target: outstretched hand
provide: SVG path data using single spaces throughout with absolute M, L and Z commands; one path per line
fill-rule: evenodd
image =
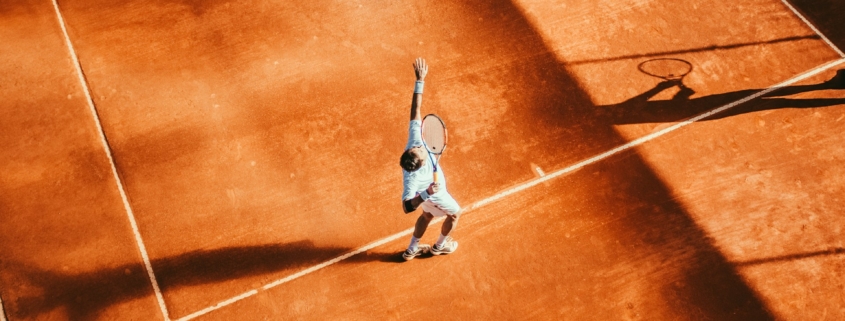
M 655 86 L 656 88 L 663 89 L 670 88 L 676 86 L 683 86 L 683 84 L 678 80 L 666 80 L 659 83 Z
M 679 86 L 680 90 L 673 96 L 672 100 L 689 100 L 690 97 L 696 93 L 694 90 L 688 87 L 681 83 Z
M 428 71 L 428 67 L 424 59 L 422 58 L 417 58 L 414 64 L 414 68 L 417 80 L 424 80 L 425 76 L 426 76 Z

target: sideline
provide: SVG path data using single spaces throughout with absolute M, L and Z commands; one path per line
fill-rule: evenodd
M 104 151 L 109 161 L 112 174 L 118 189 L 137 244 L 145 265 L 148 276 L 151 282 L 163 316 L 166 321 L 170 320 L 164 300 L 157 281 L 154 274 L 146 248 L 140 234 L 135 217 L 115 164 L 112 151 L 107 139 L 101 123 L 79 60 L 75 50 L 72 44 L 67 30 L 65 21 L 60 11 L 57 0 L 52 0 L 53 6 L 67 46 L 78 75 L 79 81 L 85 94 L 89 109 L 93 116 Z
M 808 26 L 828 44 L 841 58 L 845 58 L 845 54 L 833 43 L 823 34 L 807 19 L 793 6 L 786 0 L 780 0 L 785 5 L 799 18 Z
M 474 203 L 464 209 L 464 213 L 475 210 L 506 197 L 566 174 L 576 171 L 584 167 L 652 140 L 703 119 L 709 117 L 765 95 L 783 87 L 788 86 L 816 75 L 839 65 L 845 63 L 845 58 L 824 64 L 778 84 L 741 99 L 703 113 L 627 143 L 567 167 L 521 184 Z M 260 290 L 267 290 L 296 279 L 334 264 L 356 255 L 413 233 L 413 227 L 368 244 L 350 252 L 262 286 Z M 176 321 L 187 321 L 260 293 L 257 289 L 253 289 L 179 319 Z M 431 221 L 430 226 L 442 221 L 446 217 L 440 217 Z
M 0 298 L 0 321 L 7 321 L 5 314 L 5 309 L 4 311 L 3 305 L 2 298 Z

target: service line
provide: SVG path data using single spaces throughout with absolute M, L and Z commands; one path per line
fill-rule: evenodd
M 734 102 L 719 107 L 640 138 L 597 155 L 565 168 L 553 172 L 503 191 L 487 198 L 476 202 L 464 209 L 464 213 L 475 210 L 511 195 L 598 162 L 611 156 L 620 153 L 703 119 L 727 110 L 749 101 L 760 97 L 784 87 L 809 78 L 845 62 L 844 58 L 817 67 L 792 78 Z M 353 251 L 269 283 L 261 287 L 263 291 L 291 281 L 334 264 L 356 255 L 413 233 L 414 228 L 410 228 L 368 244 Z M 200 310 L 176 321 L 187 321 L 203 315 L 233 303 L 257 294 L 258 290 L 252 290 L 223 301 L 213 306 Z M 430 226 L 442 221 L 445 217 L 440 217 L 431 221 Z
M 780 0 L 785 5 L 799 18 L 808 26 L 828 44 L 836 53 L 840 55 L 840 57 L 845 58 L 845 54 L 832 42 L 823 34 L 807 19 L 793 6 L 786 0 Z
M 64 35 L 64 38 L 73 62 L 76 69 L 79 81 L 85 95 L 89 109 L 93 116 L 104 151 L 109 161 L 112 174 L 118 189 L 139 250 L 144 262 L 147 273 L 153 288 L 161 311 L 163 315 L 164 320 L 168 321 L 170 320 L 166 306 L 156 278 L 154 274 L 146 248 L 140 234 L 137 223 L 122 182 L 114 161 L 113 154 L 104 132 L 97 110 L 94 103 L 78 57 L 70 39 L 63 16 L 58 5 L 57 0 L 52 0 L 59 24 Z

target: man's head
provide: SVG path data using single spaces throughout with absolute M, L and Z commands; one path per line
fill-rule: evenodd
M 403 153 L 400 159 L 400 165 L 405 171 L 409 172 L 413 172 L 417 170 L 424 165 L 426 153 L 425 149 L 421 146 L 414 146 Z

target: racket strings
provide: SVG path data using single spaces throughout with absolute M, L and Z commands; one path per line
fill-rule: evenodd
M 427 119 L 423 122 L 422 131 L 422 136 L 427 148 L 434 153 L 438 153 L 442 152 L 446 144 L 446 135 L 445 128 L 440 120 L 434 119 Z

